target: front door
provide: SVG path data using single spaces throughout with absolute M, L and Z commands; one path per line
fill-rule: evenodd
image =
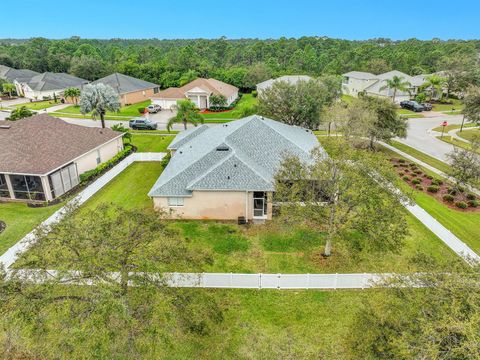
M 253 218 L 256 219 L 266 219 L 267 217 L 267 193 L 265 192 L 254 192 L 253 197 Z

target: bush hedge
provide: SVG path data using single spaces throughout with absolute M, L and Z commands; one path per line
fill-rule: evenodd
M 427 191 L 429 192 L 436 193 L 439 191 L 439 186 L 435 185 L 431 185 L 427 187 Z
M 456 202 L 455 204 L 458 208 L 465 209 L 469 206 L 468 205 L 467 203 L 463 201 L 458 201 L 460 202 Z
M 472 193 L 468 193 L 467 195 L 466 193 L 466 198 L 469 200 L 474 200 L 476 199 L 476 195 Z
M 127 144 L 124 149 L 115 155 L 114 157 L 91 170 L 87 171 L 80 175 L 80 182 L 83 183 L 87 182 L 91 180 L 99 175 L 104 171 L 111 168 L 130 154 L 133 150 L 132 146 Z
M 417 190 L 422 191 L 424 190 L 423 186 L 419 184 L 418 183 L 415 187 Z
M 403 176 L 403 180 L 408 181 L 410 180 L 410 177 L 408 176 Z
M 480 202 L 477 200 L 470 200 L 469 199 L 468 204 L 471 207 L 475 207 L 475 208 L 479 206 L 480 204 Z
M 449 194 L 445 194 L 444 196 L 443 194 L 443 200 L 447 201 L 448 202 L 453 202 L 454 200 L 454 196 L 453 196 Z
M 439 179 L 433 179 L 431 183 L 433 185 L 442 185 L 443 183 L 443 181 Z
M 416 178 L 412 180 L 412 183 L 416 185 L 420 184 L 421 182 L 421 180 L 417 178 Z

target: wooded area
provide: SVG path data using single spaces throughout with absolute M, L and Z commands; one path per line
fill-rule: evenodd
M 0 64 L 39 71 L 68 72 L 85 79 L 94 80 L 113 72 L 119 72 L 159 84 L 163 87 L 180 86 L 197 77 L 213 77 L 232 84 L 244 90 L 253 89 L 255 84 L 269 78 L 285 74 L 304 74 L 316 76 L 323 74 L 341 74 L 350 70 L 367 71 L 377 74 L 394 69 L 413 75 L 443 70 L 459 59 L 466 63 L 476 62 L 480 44 L 478 40 L 465 41 L 455 40 L 444 41 L 436 39 L 428 41 L 415 40 L 395 41 L 387 39 L 375 39 L 363 41 L 353 41 L 321 37 L 283 38 L 272 40 L 245 39 L 231 40 L 224 38 L 217 39 L 165 40 L 154 39 L 142 40 L 126 40 L 122 39 L 96 40 L 74 37 L 64 40 L 51 40 L 40 38 L 25 40 L 0 40 Z M 480 83 L 480 70 L 477 69 L 475 77 Z

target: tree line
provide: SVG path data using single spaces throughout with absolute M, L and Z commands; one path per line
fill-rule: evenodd
M 0 40 L 0 64 L 18 68 L 25 68 L 41 72 L 68 72 L 85 79 L 94 80 L 113 72 L 119 72 L 159 84 L 163 88 L 182 85 L 197 77 L 213 77 L 232 84 L 244 90 L 254 89 L 255 84 L 269 78 L 287 74 L 305 74 L 317 77 L 323 74 L 341 74 L 350 70 L 368 71 L 376 74 L 395 69 L 411 75 L 430 73 L 451 68 L 468 67 L 472 70 L 471 77 L 480 85 L 480 73 L 477 54 L 480 49 L 480 40 L 455 40 L 443 41 L 436 39 L 425 41 L 413 39 L 402 41 L 395 41 L 387 39 L 376 39 L 361 41 L 353 41 L 320 37 L 282 38 L 274 40 L 244 39 L 230 40 L 223 37 L 218 39 L 164 40 L 155 39 L 143 40 L 128 40 L 120 39 L 102 40 L 73 38 L 58 40 L 35 38 L 24 40 Z

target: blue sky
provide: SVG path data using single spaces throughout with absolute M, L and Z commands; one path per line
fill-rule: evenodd
M 416 0 L 383 0 L 254 0 L 97 0 L 64 1 L 42 0 L 18 0 L 1 2 L 1 12 L 9 16 L 1 16 L 0 38 L 25 38 L 39 36 L 50 38 L 65 38 L 75 35 L 87 38 L 216 38 L 223 36 L 230 38 L 269 38 L 311 36 L 325 36 L 349 39 L 365 39 L 377 37 L 386 37 L 394 39 L 406 39 L 410 38 L 429 39 L 436 37 L 443 39 L 480 39 L 480 0 Z

